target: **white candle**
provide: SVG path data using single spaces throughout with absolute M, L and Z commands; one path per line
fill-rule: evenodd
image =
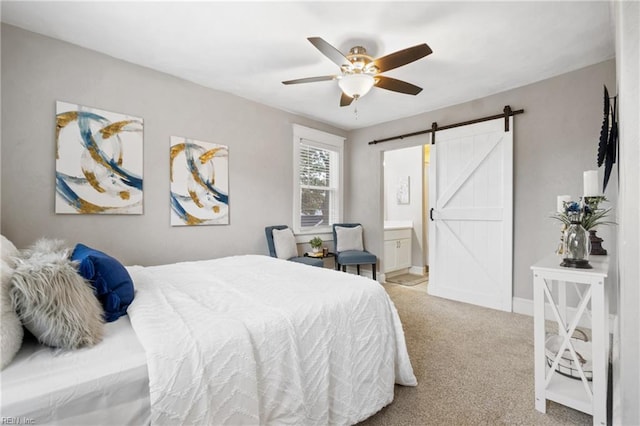
M 559 213 L 563 213 L 565 212 L 565 208 L 564 203 L 567 203 L 572 200 L 570 195 L 560 195 L 558 196 L 557 197 L 557 212 Z
M 584 186 L 583 197 L 595 197 L 600 195 L 598 188 L 598 170 L 590 170 L 588 171 L 584 171 L 583 176 L 584 182 Z

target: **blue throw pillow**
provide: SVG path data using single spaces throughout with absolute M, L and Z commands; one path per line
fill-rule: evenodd
M 79 262 L 79 273 L 93 285 L 98 300 L 102 303 L 105 313 L 105 321 L 110 322 L 117 320 L 121 316 L 125 315 L 128 307 L 134 299 L 134 287 L 132 279 L 123 265 L 116 259 L 104 253 L 81 244 L 77 244 L 70 259 Z

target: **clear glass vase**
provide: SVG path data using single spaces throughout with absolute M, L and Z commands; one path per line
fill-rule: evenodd
M 569 216 L 570 224 L 565 231 L 564 236 L 563 260 L 560 266 L 588 269 L 592 268 L 588 261 L 590 250 L 590 241 L 588 232 L 582 227 L 579 213 L 571 213 Z

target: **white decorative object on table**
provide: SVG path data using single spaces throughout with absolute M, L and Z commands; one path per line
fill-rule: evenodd
M 601 195 L 598 184 L 598 170 L 590 170 L 588 171 L 584 171 L 583 176 L 583 197 L 595 197 Z

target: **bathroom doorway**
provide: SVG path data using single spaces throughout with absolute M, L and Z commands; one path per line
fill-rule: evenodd
M 407 285 L 418 285 L 428 280 L 428 245 L 425 215 L 428 210 L 428 170 L 424 170 L 429 161 L 429 150 L 423 144 L 412 147 L 385 151 L 383 158 L 383 186 L 384 196 L 383 215 L 384 216 L 382 270 L 386 281 Z

